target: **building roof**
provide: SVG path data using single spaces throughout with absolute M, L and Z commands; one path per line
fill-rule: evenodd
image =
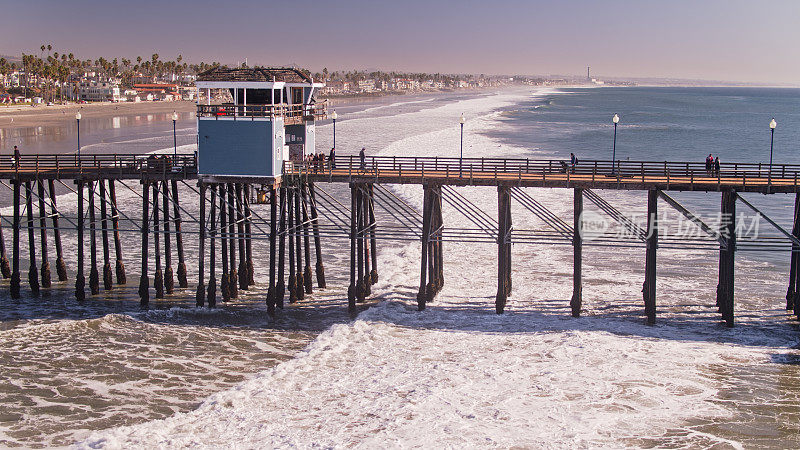
M 231 81 L 254 82 L 270 82 L 311 83 L 311 78 L 300 70 L 293 68 L 266 68 L 262 67 L 246 68 L 236 68 L 232 69 L 217 67 L 198 74 L 197 81 Z

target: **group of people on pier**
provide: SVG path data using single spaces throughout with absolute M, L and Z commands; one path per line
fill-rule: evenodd
M 705 169 L 708 176 L 718 176 L 720 172 L 720 163 L 718 155 L 716 159 L 710 152 L 705 161 Z

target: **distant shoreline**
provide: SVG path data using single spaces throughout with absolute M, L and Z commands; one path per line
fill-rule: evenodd
M 27 106 L 7 111 L 0 107 L 0 128 L 17 128 L 44 125 L 52 125 L 75 120 L 75 115 L 80 109 L 82 117 L 88 118 L 148 114 L 162 114 L 174 111 L 181 112 L 195 112 L 197 103 L 190 101 L 176 101 L 170 102 L 110 103 L 110 102 L 45 106 Z

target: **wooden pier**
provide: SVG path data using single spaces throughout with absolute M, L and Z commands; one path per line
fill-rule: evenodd
M 644 317 L 649 324 L 655 323 L 657 307 L 656 269 L 658 248 L 715 249 L 719 251 L 719 278 L 716 297 L 721 319 L 731 327 L 734 323 L 734 262 L 737 249 L 786 251 L 791 266 L 785 306 L 800 318 L 800 165 L 766 165 L 747 163 L 726 163 L 718 173 L 708 173 L 703 163 L 680 162 L 586 161 L 573 168 L 564 161 L 480 158 L 345 157 L 323 163 L 284 163 L 282 177 L 199 176 L 194 155 L 171 157 L 147 155 L 42 155 L 23 157 L 18 165 L 0 167 L 0 182 L 12 193 L 13 217 L 4 219 L 0 234 L 0 273 L 10 281 L 11 298 L 21 297 L 20 238 L 24 227 L 28 238 L 28 283 L 32 296 L 53 285 L 49 239 L 56 250 L 55 269 L 58 282 L 68 282 L 62 247 L 62 230 L 77 229 L 77 267 L 73 268 L 76 301 L 87 300 L 85 246 L 89 248 L 88 289 L 90 296 L 127 282 L 120 223 L 133 223 L 141 243 L 139 294 L 142 306 L 180 290 L 189 288 L 184 247 L 188 239 L 199 239 L 198 278 L 194 287 L 196 306 L 217 306 L 218 292 L 224 302 L 254 288 L 255 261 L 268 260 L 269 284 L 264 293 L 269 314 L 283 307 L 285 297 L 291 303 L 301 301 L 317 289 L 326 289 L 322 244 L 329 238 L 350 240 L 350 272 L 347 296 L 350 310 L 368 298 L 379 275 L 377 249 L 380 239 L 419 241 L 421 248 L 418 308 L 423 311 L 444 286 L 445 241 L 491 242 L 497 245 L 497 275 L 496 312 L 502 313 L 513 292 L 511 244 L 561 244 L 573 247 L 572 316 L 582 314 L 582 248 L 593 245 L 643 246 L 646 250 L 642 288 Z M 719 196 L 721 217 L 734 218 L 738 203 L 760 215 L 786 238 L 779 241 L 738 238 L 733 219 L 713 228 L 670 196 L 669 191 L 696 191 Z M 739 193 L 794 194 L 794 227 L 787 232 Z M 647 192 L 647 228 L 642 228 L 600 196 L 599 191 L 609 189 Z M 631 233 L 629 237 L 585 239 L 582 220 L 585 200 L 590 202 Z M 570 225 L 525 191 L 530 187 L 573 189 L 574 219 Z M 666 234 L 658 222 L 659 204 L 672 208 L 699 227 L 703 237 L 685 241 Z M 123 216 L 117 202 L 118 183 L 136 179 L 141 185 L 141 218 Z M 497 187 L 497 217 L 485 212 L 468 198 L 468 186 Z M 422 205 L 410 205 L 385 187 L 390 184 L 419 184 L 423 190 Z M 77 193 L 77 217 L 65 215 L 56 201 L 56 187 Z M 523 231 L 512 226 L 517 211 L 537 215 L 549 228 Z M 256 188 L 268 190 L 269 217 L 260 217 L 249 204 Z M 441 215 L 444 202 L 462 214 L 471 227 L 448 226 Z M 268 255 L 253 255 L 252 239 L 269 240 Z M 349 200 L 321 188 L 333 183 L 348 186 Z M 193 218 L 180 202 L 198 202 L 199 218 Z M 377 223 L 377 207 L 395 219 L 392 223 Z M 196 195 L 179 200 L 179 185 L 187 186 Z M 10 265 L 3 230 L 12 232 Z M 200 232 L 186 235 L 186 220 L 197 225 Z

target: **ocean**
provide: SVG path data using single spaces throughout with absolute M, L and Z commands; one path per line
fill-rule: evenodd
M 325 242 L 327 289 L 269 319 L 264 305 L 266 265 L 256 263 L 257 286 L 238 300 L 213 310 L 193 308 L 193 289 L 140 311 L 133 285 L 76 305 L 69 282 L 38 298 L 8 299 L 7 288 L 0 292 L 0 380 L 0 446 L 173 447 L 589 447 L 797 447 L 800 442 L 800 363 L 797 322 L 784 310 L 789 253 L 739 252 L 736 259 L 736 328 L 725 328 L 714 306 L 718 250 L 661 249 L 658 256 L 657 325 L 645 326 L 640 290 L 644 275 L 644 248 L 584 247 L 584 310 L 581 318 L 570 317 L 572 249 L 567 245 L 513 245 L 513 290 L 505 315 L 495 315 L 495 245 L 444 242 L 444 289 L 425 312 L 416 312 L 420 243 L 380 241 L 378 256 L 379 283 L 373 286 L 373 299 L 354 319 L 346 313 L 347 241 Z M 464 156 L 566 159 L 572 151 L 581 159 L 610 159 L 614 112 L 622 117 L 617 136 L 618 159 L 702 161 L 709 152 L 726 161 L 766 162 L 769 155 L 769 118 L 776 117 L 775 162 L 798 162 L 798 90 L 719 88 L 520 88 L 509 90 L 391 99 L 337 109 L 337 151 L 342 156 L 365 146 L 369 155 L 458 156 L 460 114 L 465 113 Z M 171 123 L 157 118 L 117 131 L 98 122 L 87 140 L 98 151 L 115 148 L 171 152 Z M 572 191 L 555 189 L 527 189 L 530 194 L 568 222 L 572 219 Z M 791 227 L 793 197 L 746 194 L 781 225 Z M 672 196 L 705 218 L 719 211 L 718 193 L 676 193 Z M 633 217 L 647 208 L 642 192 L 598 191 L 612 204 Z M 473 187 L 460 192 L 491 215 L 497 214 L 496 189 Z M 546 225 L 513 203 L 515 229 L 541 229 Z M 184 117 L 179 132 L 180 152 L 194 151 L 192 118 Z M 412 205 L 422 204 L 420 186 L 390 187 Z M 447 204 L 443 205 L 444 226 L 466 226 L 466 219 Z M 134 192 L 118 187 L 125 213 L 135 215 L 138 208 Z M 137 245 L 129 245 L 125 253 L 129 281 L 137 271 Z M 331 147 L 331 123 L 318 125 L 318 147 Z M 74 233 L 64 236 L 68 267 L 74 267 Z M 342 187 L 319 184 L 321 188 L 345 199 Z M 195 243 L 187 246 L 187 261 L 197 259 Z M 255 255 L 266 255 L 265 242 L 256 242 Z M 191 287 L 197 278 L 190 263 Z M 379 211 L 378 223 L 391 219 Z

